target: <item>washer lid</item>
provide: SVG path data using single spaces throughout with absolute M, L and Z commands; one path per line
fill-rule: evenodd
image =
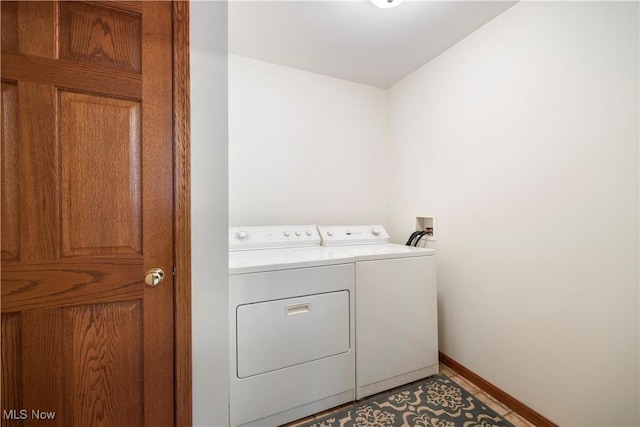
M 355 261 L 353 256 L 344 252 L 330 248 L 314 247 L 303 247 L 299 248 L 293 248 L 273 249 L 229 252 L 229 275 L 249 273 L 263 272 L 330 265 L 352 263 Z
M 339 250 L 350 254 L 354 256 L 356 261 L 383 260 L 388 259 L 414 257 L 429 256 L 435 255 L 435 250 L 395 244 L 373 244 L 371 245 L 340 246 Z

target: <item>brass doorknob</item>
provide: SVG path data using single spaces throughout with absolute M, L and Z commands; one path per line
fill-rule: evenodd
M 164 280 L 165 274 L 163 270 L 159 268 L 151 268 L 146 272 L 145 277 L 145 284 L 149 285 L 154 287 L 158 285 Z

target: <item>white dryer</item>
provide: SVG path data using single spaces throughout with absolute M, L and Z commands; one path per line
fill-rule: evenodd
M 437 297 L 435 252 L 431 249 L 419 248 L 389 243 L 389 236 L 381 225 L 371 226 L 318 226 L 323 246 L 337 248 L 354 256 L 356 262 L 355 307 L 356 337 L 356 399 L 361 398 L 438 373 Z
M 273 227 L 232 227 L 229 231 L 230 416 L 230 426 L 251 425 L 274 426 L 283 424 L 353 400 L 355 396 L 354 315 L 354 257 L 332 248 L 321 247 L 319 233 L 314 225 Z

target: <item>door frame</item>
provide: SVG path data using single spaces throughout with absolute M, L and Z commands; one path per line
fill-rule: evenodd
M 177 0 L 172 2 L 172 10 L 173 32 L 172 36 L 173 50 L 173 140 L 174 178 L 173 182 L 174 202 L 174 326 L 175 335 L 174 352 L 175 387 L 174 394 L 176 426 L 192 426 L 192 357 L 191 334 L 191 242 L 190 151 L 190 79 L 189 56 L 189 0 Z

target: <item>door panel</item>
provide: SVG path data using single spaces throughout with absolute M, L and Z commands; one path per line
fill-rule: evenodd
M 27 421 L 3 419 L 3 425 L 37 425 L 42 421 L 31 419 L 31 410 L 56 411 L 56 417 L 48 425 L 81 426 L 153 426 L 174 424 L 173 241 L 172 75 L 171 2 L 12 2 L 2 1 L 2 155 L 1 168 L 2 274 L 2 410 L 28 410 Z M 166 271 L 165 281 L 155 288 L 143 285 L 145 270 L 158 266 Z
M 75 345 L 66 347 L 63 357 L 65 369 L 69 374 L 65 379 L 66 398 L 64 404 L 65 414 L 71 414 L 78 425 L 96 425 L 98 419 L 101 425 L 141 425 L 143 415 L 142 408 L 143 398 L 142 357 L 141 339 L 142 311 L 140 301 L 127 301 L 118 303 L 71 307 L 63 310 L 64 326 L 67 336 L 64 338 Z M 131 363 L 117 363 L 125 359 Z M 110 359 L 106 364 L 103 358 Z
M 62 186 L 61 190 L 62 208 L 62 257 L 93 255 L 142 254 L 141 179 L 141 148 L 140 103 L 128 100 L 112 99 L 100 96 L 60 92 L 60 138 L 62 149 L 61 163 Z
M 57 193 L 58 179 L 58 153 L 56 141 L 55 122 L 56 88 L 51 86 L 35 83 L 18 81 L 18 117 L 19 129 L 18 140 L 12 143 L 19 146 L 19 164 L 20 172 L 18 185 L 20 196 L 20 261 L 27 262 L 56 259 L 58 254 L 58 242 L 59 238 Z
M 140 73 L 141 68 L 141 20 L 139 15 L 81 3 L 67 2 L 60 5 L 60 58 L 128 71 Z
M 19 195 L 19 181 L 14 178 L 20 174 L 18 152 L 19 148 L 17 144 L 18 127 L 17 118 L 18 111 L 17 83 L 2 82 L 1 111 L 2 119 L 1 156 L 2 162 L 1 166 L 2 174 L 0 178 L 1 188 L 2 221 L 1 230 L 1 260 L 18 260 L 20 256 L 20 229 L 19 222 L 20 218 Z

